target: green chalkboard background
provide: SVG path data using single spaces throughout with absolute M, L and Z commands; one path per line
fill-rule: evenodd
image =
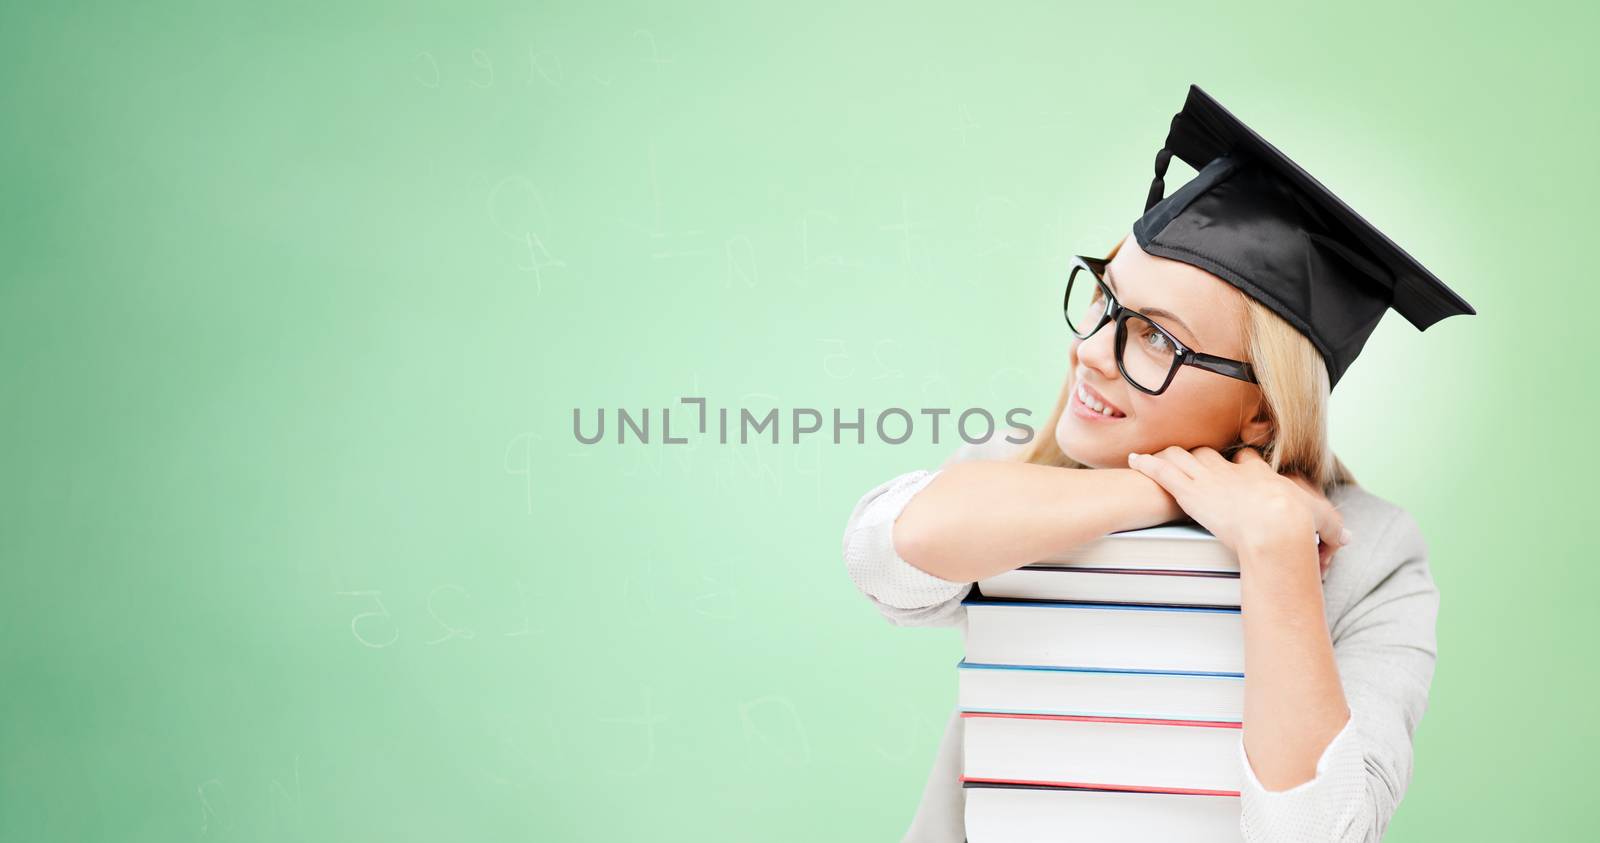
M 300 841 L 897 840 L 910 819 L 954 697 L 955 630 L 892 628 L 851 585 L 840 558 L 840 530 L 857 496 L 889 476 L 942 461 L 953 441 L 782 444 L 580 445 L 572 435 L 572 409 L 660 408 L 699 394 L 714 408 L 1028 407 L 1043 421 L 1066 369 L 1058 293 L 1067 254 L 1103 254 L 1141 211 L 1154 154 L 1191 81 L 1203 86 L 1380 225 L 1479 309 L 1420 333 L 1391 315 L 1338 389 L 1336 449 L 1369 489 L 1410 509 L 1426 531 L 1443 600 L 1433 702 L 1416 738 L 1417 773 L 1388 840 L 1571 839 L 1592 832 L 1595 565 L 1578 542 L 1594 511 L 1592 320 L 1599 298 L 1591 264 L 1599 133 L 1593 7 L 1388 4 L 985 3 L 897 4 L 261 3 L 39 4 L 0 11 L 0 443 L 0 840 Z

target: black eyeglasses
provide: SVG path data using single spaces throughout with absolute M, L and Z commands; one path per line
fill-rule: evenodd
M 1120 305 L 1103 278 L 1108 261 L 1076 254 L 1072 260 L 1063 305 L 1065 317 L 1075 336 L 1085 340 L 1108 322 L 1116 321 L 1115 353 L 1119 369 L 1126 380 L 1141 391 L 1155 395 L 1165 392 L 1181 366 L 1193 366 L 1252 383 L 1258 382 L 1249 363 L 1195 351 L 1149 317 Z M 1130 335 L 1136 341 L 1131 353 L 1126 349 Z

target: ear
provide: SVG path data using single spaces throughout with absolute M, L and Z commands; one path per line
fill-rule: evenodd
M 1264 394 L 1256 389 L 1252 407 L 1248 407 L 1247 420 L 1242 424 L 1239 436 L 1241 442 L 1259 450 L 1266 445 L 1275 429 L 1275 425 L 1265 401 Z

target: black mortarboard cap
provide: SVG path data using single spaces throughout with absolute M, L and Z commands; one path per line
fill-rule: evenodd
M 1222 278 L 1275 312 L 1308 337 L 1326 361 L 1331 388 L 1347 370 L 1388 308 L 1392 307 L 1421 331 L 1447 316 L 1477 312 L 1399 246 L 1196 85 L 1191 85 L 1182 111 L 1174 116 L 1163 148 L 1157 153 L 1153 180 L 1143 214 L 1131 227 L 1137 242 L 1147 252 L 1194 265 Z M 1163 177 L 1173 154 L 1198 171 L 1196 176 L 1163 199 Z

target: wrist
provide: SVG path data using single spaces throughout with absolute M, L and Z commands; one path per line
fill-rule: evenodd
M 1117 510 L 1116 522 L 1110 531 L 1119 531 L 1145 528 L 1184 518 L 1185 514 L 1174 498 L 1159 484 L 1136 469 L 1108 468 L 1099 470 L 1114 475 L 1121 480 L 1118 498 L 1123 504 Z
M 1319 555 L 1313 529 L 1308 526 L 1303 536 L 1296 530 L 1292 533 L 1282 530 L 1268 534 L 1253 536 L 1237 549 L 1241 572 L 1247 572 L 1256 577 L 1291 578 L 1301 573 L 1320 583 Z
M 1315 554 L 1318 543 L 1315 523 L 1303 508 L 1266 506 L 1256 513 L 1255 517 L 1239 525 L 1240 531 L 1234 537 L 1236 552 L 1243 556 L 1247 554 L 1258 557 L 1281 556 L 1285 553 L 1297 553 L 1308 548 Z

